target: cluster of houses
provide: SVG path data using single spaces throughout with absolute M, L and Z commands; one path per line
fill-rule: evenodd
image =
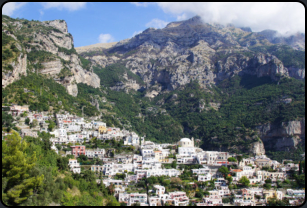
M 239 163 L 235 162 L 229 162 L 228 158 L 237 156 L 228 152 L 212 151 L 206 151 L 198 147 L 195 147 L 194 138 L 183 138 L 178 142 L 174 144 L 159 144 L 149 141 L 145 141 L 145 137 L 139 137 L 136 133 L 112 127 L 107 127 L 105 122 L 97 121 L 85 121 L 84 118 L 68 114 L 55 114 L 55 118 L 50 115 L 43 115 L 43 113 L 28 113 L 27 117 L 32 123 L 35 118 L 38 122 L 40 126 L 35 131 L 28 129 L 22 129 L 22 136 L 30 136 L 37 137 L 37 131 L 48 131 L 49 120 L 56 120 L 56 128 L 50 132 L 53 136 L 50 140 L 53 144 L 52 148 L 58 153 L 56 145 L 70 145 L 71 151 L 67 151 L 65 155 L 70 154 L 74 155 L 75 159 L 70 159 L 68 165 L 73 173 L 81 173 L 81 167 L 76 158 L 81 155 L 85 155 L 89 158 L 98 158 L 103 161 L 103 165 L 92 165 L 90 169 L 95 172 L 100 173 L 106 177 L 101 181 L 97 178 L 97 183 L 102 183 L 108 186 L 111 184 L 115 185 L 114 194 L 120 203 L 125 203 L 129 206 L 135 203 L 140 203 L 141 206 L 158 206 L 167 204 L 171 204 L 177 206 L 187 206 L 191 202 L 185 192 L 179 191 L 166 193 L 164 186 L 158 185 L 154 185 L 155 189 L 155 196 L 149 196 L 145 193 L 126 193 L 127 187 L 132 181 L 136 183 L 141 179 L 145 177 L 156 176 L 162 176 L 177 177 L 184 172 L 176 168 L 164 168 L 164 164 L 173 164 L 174 160 L 178 164 L 200 164 L 201 168 L 191 170 L 193 175 L 197 175 L 197 180 L 200 182 L 212 181 L 214 179 L 215 190 L 209 191 L 209 196 L 204 197 L 201 203 L 195 204 L 198 206 L 216 206 L 223 205 L 222 201 L 223 197 L 229 197 L 233 192 L 228 188 L 226 180 L 218 170 L 219 167 L 236 164 L 236 169 L 230 169 L 230 174 L 233 178 L 233 182 L 236 183 L 244 176 L 248 178 L 251 184 L 264 184 L 266 179 L 271 179 L 272 183 L 278 180 L 284 181 L 287 177 L 288 170 L 298 170 L 298 165 L 290 162 L 284 165 L 263 155 L 242 159 Z M 240 194 L 236 193 L 233 201 L 234 205 L 243 206 L 247 206 L 264 205 L 270 197 L 275 197 L 282 200 L 285 197 L 289 197 L 292 204 L 295 204 L 295 198 L 300 198 L 305 197 L 305 190 L 296 190 L 288 189 L 287 192 L 278 190 L 268 190 L 253 187 L 240 190 Z M 77 145 L 77 143 L 89 142 L 94 136 L 99 140 L 108 140 L 112 139 L 123 140 L 125 146 L 131 145 L 138 149 L 140 154 L 130 154 L 109 156 L 110 150 L 102 149 L 88 149 L 83 145 Z M 16 106 L 12 106 L 11 111 L 12 115 L 19 115 L 29 109 Z M 125 179 L 115 181 L 114 176 L 119 174 L 125 174 Z M 264 167 L 269 167 L 275 171 L 270 172 L 261 168 Z M 256 196 L 260 196 L 261 200 L 256 200 Z

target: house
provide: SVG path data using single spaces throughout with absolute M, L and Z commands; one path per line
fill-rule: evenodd
M 254 162 L 257 166 L 261 168 L 262 167 L 269 166 L 269 168 L 272 164 L 272 161 L 268 158 L 259 158 L 260 159 L 256 159 Z
M 10 105 L 10 110 L 11 114 L 15 116 L 19 115 L 24 112 L 27 111 L 25 112 L 29 112 L 29 106 L 22 106 L 16 105 L 12 105 L 11 107 Z
M 129 198 L 130 198 L 130 194 L 126 193 L 119 193 L 118 198 L 118 202 L 120 203 L 124 203 L 128 204 Z
M 291 196 L 298 197 L 305 197 L 305 190 L 299 190 L 287 189 L 287 194 Z
M 136 203 L 140 203 L 141 206 L 146 206 L 148 205 L 147 200 L 147 194 L 134 193 L 130 193 L 132 194 L 129 194 L 127 206 L 131 206 L 131 205 Z
M 99 133 L 102 134 L 107 132 L 107 130 L 106 126 L 102 125 L 101 124 L 98 128 Z
M 126 186 L 126 185 L 125 181 L 121 180 L 108 179 L 104 179 L 103 182 L 103 184 L 107 187 L 111 185 L 112 183 L 114 186 L 114 192 L 115 192 L 114 194 L 116 195 L 120 193 L 124 193 Z
M 208 172 L 208 173 L 203 174 L 199 174 L 198 177 L 198 181 L 204 181 L 202 182 L 209 181 L 212 179 L 212 174 Z
M 229 196 L 231 193 L 227 185 L 222 185 L 224 186 L 219 186 L 219 191 L 218 189 L 219 194 L 221 197 L 225 196 Z
M 33 131 L 29 129 L 21 129 L 21 135 L 22 137 L 27 136 L 33 137 L 37 138 L 38 136 L 37 132 L 35 131 Z
M 165 151 L 158 150 L 154 150 L 154 153 L 156 161 L 163 162 L 167 162 L 169 161 L 168 154 L 169 156 L 169 152 Z
M 157 195 L 161 195 L 165 193 L 165 187 L 160 185 L 154 185 L 154 188 L 156 188 L 156 193 Z
M 230 169 L 230 172 L 234 174 L 233 180 L 235 181 L 239 181 L 241 177 L 245 176 L 250 179 L 251 177 L 252 179 L 255 174 L 255 169 L 251 168 L 253 167 L 248 166 L 244 166 L 243 169 L 244 170 L 238 169 Z
M 99 126 L 103 126 L 106 127 L 106 123 L 98 121 L 91 121 L 92 127 L 96 130 L 100 129 L 99 128 Z
M 82 145 L 78 146 L 71 146 L 72 149 L 71 152 L 73 156 L 74 154 L 75 158 L 80 156 L 81 155 L 85 155 L 86 150 L 84 149 L 86 149 L 85 146 Z
M 218 191 L 216 190 L 214 191 L 209 191 L 209 195 L 210 193 L 209 197 L 203 198 L 203 202 L 207 205 L 205 206 L 219 206 L 219 205 L 223 206 L 222 203 L 222 197 L 220 196 Z
M 177 206 L 188 206 L 189 202 L 189 198 L 186 196 L 186 192 L 178 191 L 174 192 L 169 192 L 169 199 L 173 200 L 174 201 L 174 205 Z
M 275 197 L 280 200 L 284 199 L 283 198 L 283 194 L 282 191 L 270 190 L 263 190 L 263 194 L 266 202 L 268 202 L 269 197 L 270 198 L 274 198 Z
M 140 144 L 140 139 L 138 135 L 135 133 L 134 132 L 130 133 L 129 135 L 126 135 L 123 139 L 124 141 L 124 145 L 135 145 L 133 146 L 138 145 Z
M 270 172 L 262 170 L 260 170 L 256 172 L 257 176 L 261 175 L 262 176 L 262 180 L 264 180 L 268 178 L 272 179 L 272 181 L 277 181 L 279 179 L 284 180 L 286 177 L 286 173 L 282 172 Z
M 91 150 L 87 149 L 86 151 L 85 149 L 85 155 L 89 158 L 93 158 L 97 157 L 95 158 L 99 157 L 99 158 L 104 156 L 105 152 L 105 149 L 95 149 Z
M 112 176 L 117 174 L 118 173 L 125 173 L 125 171 L 129 172 L 133 172 L 134 170 L 134 165 L 130 163 L 128 164 L 118 164 L 111 162 L 113 163 L 109 163 L 102 165 L 104 166 L 96 165 L 92 165 L 91 168 L 92 171 L 96 171 L 103 172 L 104 175 L 110 175 Z
M 193 174 L 198 174 L 196 175 L 202 174 L 206 174 L 211 172 L 211 168 L 210 170 L 209 167 L 204 165 L 203 168 L 195 169 L 191 169 Z
M 68 164 L 70 168 L 71 171 L 73 171 L 73 173 L 79 173 L 80 175 L 81 171 L 80 164 L 78 163 L 76 159 L 69 159 L 69 164 Z

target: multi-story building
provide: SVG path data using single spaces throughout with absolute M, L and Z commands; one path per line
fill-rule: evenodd
M 103 157 L 105 153 L 105 149 L 95 149 L 89 150 L 88 148 L 85 152 L 85 155 L 89 158 L 94 158 Z
M 189 203 L 189 199 L 186 195 L 186 192 L 177 191 L 175 192 L 169 192 L 169 199 L 173 200 L 174 201 L 174 205 L 177 206 L 187 206 Z
M 140 143 L 140 139 L 138 135 L 136 133 L 132 132 L 131 133 L 127 135 L 123 138 L 124 140 L 124 145 L 139 145 Z
M 140 203 L 141 206 L 148 206 L 147 199 L 147 194 L 133 193 L 132 192 L 129 196 L 127 206 L 130 206 L 136 203 Z
M 79 173 L 80 175 L 81 171 L 80 164 L 78 163 L 76 159 L 69 159 L 69 164 L 68 164 L 70 168 L 71 171 L 73 171 L 73 173 Z
M 220 196 L 218 191 L 209 191 L 210 194 L 209 197 L 203 198 L 203 200 L 207 207 L 208 206 L 217 206 L 222 205 L 222 197 Z
M 135 167 L 134 168 L 134 164 L 128 163 L 130 164 L 123 164 L 107 163 L 102 166 L 98 165 L 92 165 L 91 168 L 92 171 L 103 172 L 104 175 L 110 175 L 112 176 L 117 174 L 118 173 L 125 173 L 125 169 L 128 172 L 133 172 Z
M 210 173 L 206 173 L 204 174 L 199 174 L 198 177 L 198 181 L 204 181 L 202 182 L 209 181 L 212 179 L 212 174 Z
M 86 149 L 85 146 L 81 145 L 79 146 L 71 146 L 72 150 L 71 153 L 72 151 L 72 155 L 76 156 L 74 157 L 79 157 L 81 155 L 85 155 L 86 150 L 84 149 Z
M 203 168 L 195 169 L 191 169 L 193 174 L 195 173 L 195 174 L 199 175 L 200 174 L 204 174 L 212 172 L 211 171 L 211 169 L 209 167 L 204 165 Z
M 107 187 L 111 185 L 112 183 L 114 186 L 114 195 L 116 195 L 120 193 L 124 193 L 125 191 L 126 186 L 126 182 L 122 180 L 106 179 L 104 179 L 103 182 L 103 184 Z

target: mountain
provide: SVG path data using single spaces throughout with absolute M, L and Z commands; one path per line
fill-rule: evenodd
M 296 159 L 304 150 L 305 138 L 305 53 L 304 34 L 298 34 L 284 38 L 274 31 L 252 32 L 250 28 L 237 28 L 232 25 L 207 24 L 197 16 L 188 20 L 170 23 L 163 29 L 149 28 L 132 38 L 109 44 L 97 44 L 74 49 L 72 36 L 67 32 L 67 24 L 62 20 L 41 22 L 16 19 L 3 16 L 2 38 L 3 76 L 2 103 L 29 104 L 31 110 L 48 110 L 52 113 L 64 110 L 81 115 L 83 109 L 86 116 L 95 116 L 106 122 L 108 126 L 114 126 L 134 131 L 150 140 L 162 142 L 174 142 L 183 137 L 193 137 L 200 140 L 198 145 L 207 150 L 221 150 L 249 154 L 267 154 L 279 160 L 286 155 Z
M 99 52 L 91 51 L 86 53 L 82 53 L 82 56 L 96 64 L 103 67 L 120 62 L 133 73 L 139 75 L 145 83 L 147 89 L 149 89 L 147 96 L 152 97 L 164 90 L 172 90 L 184 86 L 192 80 L 196 80 L 204 88 L 212 84 L 216 84 L 228 77 L 245 74 L 254 75 L 258 77 L 269 76 L 274 80 L 278 80 L 282 76 L 288 76 L 300 79 L 304 79 L 305 75 L 305 40 L 304 35 L 292 36 L 288 38 L 272 38 L 277 33 L 274 31 L 263 31 L 259 33 L 250 32 L 247 30 L 237 28 L 232 25 L 222 26 L 224 25 L 203 23 L 200 17 L 197 16 L 185 21 L 169 23 L 164 29 L 159 29 L 149 28 L 141 33 L 132 38 L 119 42 L 112 47 Z M 301 50 L 295 50 L 298 46 Z
M 85 83 L 96 88 L 99 87 L 100 80 L 96 74 L 92 73 L 90 69 L 86 65 L 88 61 L 79 56 L 75 50 L 73 44 L 73 37 L 68 31 L 66 22 L 63 20 L 58 20 L 41 22 L 37 21 L 30 21 L 22 19 L 14 19 L 4 15 L 2 15 L 2 87 L 5 87 L 9 84 L 19 79 L 21 75 L 27 75 L 28 72 L 35 72 L 48 75 L 63 85 L 64 85 L 69 94 L 76 96 L 78 92 L 76 83 Z

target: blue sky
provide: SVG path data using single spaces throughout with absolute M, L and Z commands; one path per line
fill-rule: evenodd
M 273 29 L 278 31 L 282 34 L 292 34 L 296 32 L 305 32 L 305 10 L 303 5 L 299 3 L 287 3 L 281 2 L 265 3 L 226 3 L 222 2 L 216 3 L 209 2 L 201 3 L 191 3 L 187 2 L 183 3 L 174 3 L 160 2 L 156 3 L 102 2 L 46 2 L 42 3 L 34 2 L 23 3 L 17 2 L 11 2 L 4 5 L 1 12 L 13 18 L 20 18 L 43 21 L 49 20 L 62 19 L 66 21 L 68 25 L 68 31 L 73 35 L 75 47 L 85 46 L 102 42 L 116 42 L 124 39 L 133 37 L 134 35 L 143 31 L 149 27 L 161 28 L 165 27 L 167 23 L 175 21 L 185 20 L 199 14 L 205 22 L 217 22 L 223 24 L 232 23 L 236 26 L 247 26 L 251 27 L 253 31 L 260 31 L 266 29 Z

